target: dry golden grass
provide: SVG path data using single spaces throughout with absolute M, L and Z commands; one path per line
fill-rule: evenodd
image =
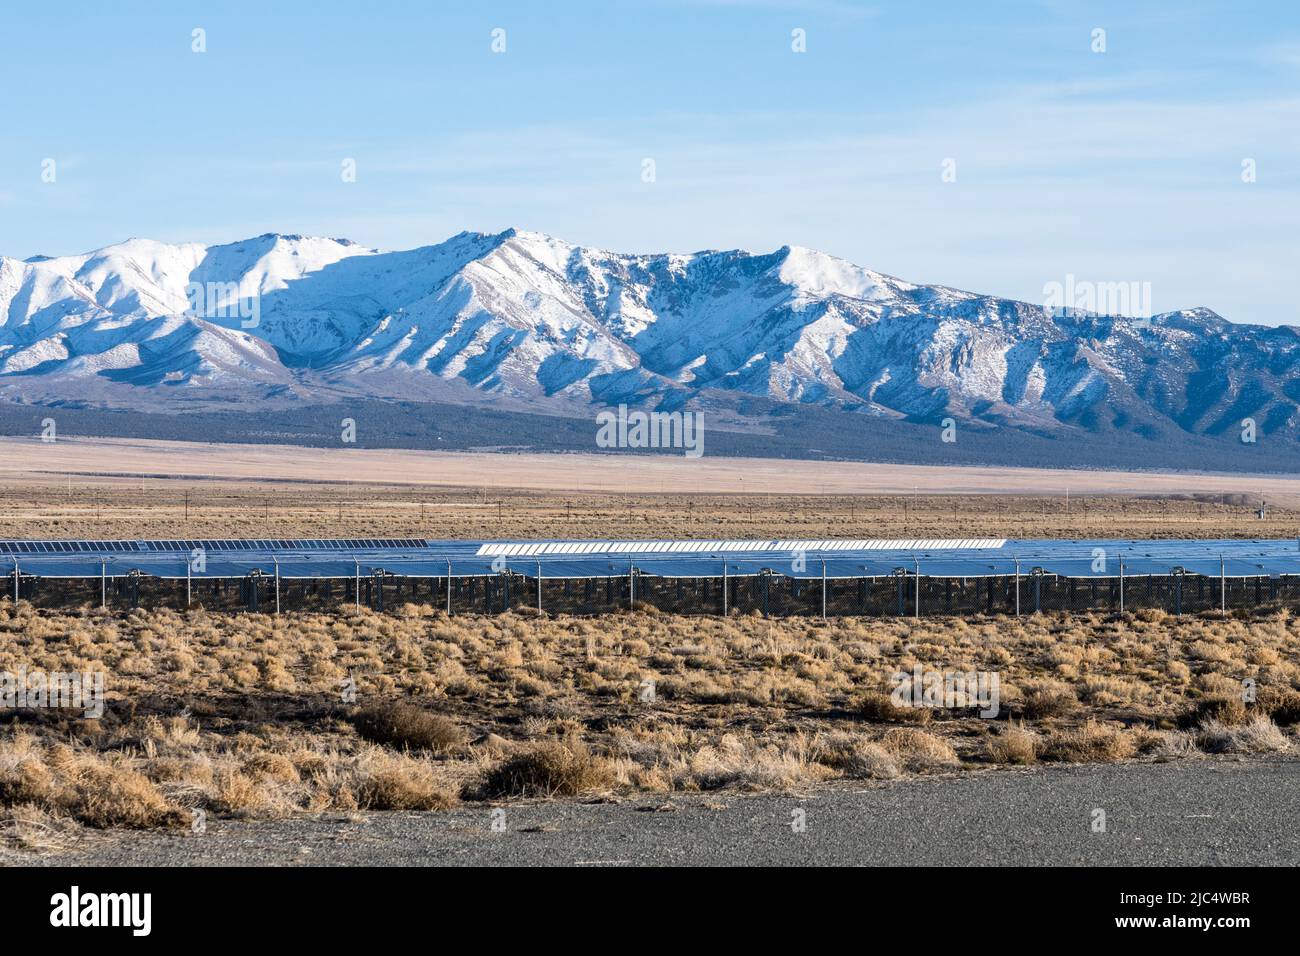
M 104 671 L 109 706 L 98 721 L 63 711 L 9 711 L 0 730 L 0 804 L 14 821 L 39 815 L 96 826 L 187 826 L 198 808 L 216 815 L 275 817 L 301 812 L 444 808 L 459 800 L 646 792 L 792 789 L 834 779 L 880 780 L 999 764 L 1181 758 L 1210 752 L 1269 753 L 1292 749 L 1300 706 L 1300 622 L 1283 610 L 1248 618 L 1158 614 L 905 619 L 767 620 L 757 616 L 686 618 L 640 612 L 582 619 L 529 614 L 449 618 L 433 607 L 407 604 L 393 613 L 250 615 L 166 610 L 49 612 L 1 601 L 0 670 Z M 986 721 L 963 709 L 899 708 L 888 696 L 893 675 L 919 665 L 928 670 L 993 671 L 1000 677 L 1001 715 Z M 1259 690 L 1256 702 L 1241 703 L 1242 682 L 1250 678 Z M 344 700 L 345 678 L 355 685 L 356 701 Z

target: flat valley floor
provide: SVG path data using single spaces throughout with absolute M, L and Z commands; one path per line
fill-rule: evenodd
M 63 439 L 47 444 L 35 439 L 0 438 L 0 537 L 62 538 L 388 536 L 443 538 L 576 538 L 1079 537 L 1290 537 L 1300 534 L 1300 477 L 985 468 L 628 455 L 445 453 L 263 445 L 220 445 L 116 439 Z

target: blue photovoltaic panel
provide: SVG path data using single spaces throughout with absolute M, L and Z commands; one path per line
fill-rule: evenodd
M 769 572 L 800 578 L 860 578 L 904 573 L 932 577 L 981 577 L 1041 573 L 1080 578 L 1170 574 L 1178 570 L 1206 576 L 1271 577 L 1300 574 L 1300 540 L 1012 540 L 957 538 L 944 539 L 706 540 L 680 541 L 443 541 L 412 538 L 378 539 L 221 539 L 0 541 L 0 573 L 68 578 L 124 575 L 133 571 L 165 578 L 242 576 L 257 571 L 289 578 L 338 577 L 382 571 L 416 577 L 477 576 L 509 572 L 547 578 L 574 578 L 624 575 L 631 571 L 666 577 L 746 576 Z M 205 553 L 204 571 L 193 570 L 189 560 L 193 551 Z

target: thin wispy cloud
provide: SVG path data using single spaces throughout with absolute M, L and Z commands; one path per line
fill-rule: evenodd
M 395 13 L 382 9 L 342 30 L 331 19 L 295 20 L 291 12 L 264 11 L 269 26 L 310 28 L 311 56 L 288 49 L 268 72 L 243 18 L 249 7 L 208 17 L 209 53 L 189 53 L 189 28 L 133 35 L 107 16 L 64 27 L 86 55 L 45 81 L 42 97 L 15 100 L 0 135 L 1 253 L 12 255 L 91 248 L 132 235 L 230 241 L 245 231 L 317 232 L 389 248 L 428 244 L 462 229 L 531 228 L 628 252 L 804 244 L 904 277 L 1026 298 L 1065 272 L 1151 280 L 1162 306 L 1206 305 L 1243 322 L 1295 321 L 1286 276 L 1298 250 L 1293 228 L 1300 192 L 1295 87 L 1278 80 L 1295 58 L 1294 30 L 1248 18 L 1214 18 L 1214 4 L 1187 7 L 1181 20 L 1160 9 L 1109 4 L 973 9 L 953 4 L 925 17 L 909 6 L 823 0 L 649 0 L 616 8 L 500 6 L 490 22 L 459 10 Z M 50 52 L 0 38 L 0 80 L 16 81 Z M 105 84 L 150 90 L 150 100 L 124 96 L 115 111 L 87 110 L 84 89 Z M 330 65 L 333 50 L 373 80 L 362 84 Z M 42 183 L 39 163 L 48 155 L 59 159 L 58 185 Z M 165 54 L 172 83 L 140 65 Z M 489 30 L 499 25 L 508 39 L 505 54 L 492 53 Z M 341 182 L 340 163 L 355 161 L 356 182 Z M 807 53 L 791 42 L 795 26 L 807 31 Z M 1093 52 L 1097 27 L 1106 29 L 1105 53 Z M 155 122 L 162 113 L 186 118 L 175 128 Z M 653 184 L 640 178 L 646 160 L 656 164 Z M 956 181 L 940 178 L 951 159 Z

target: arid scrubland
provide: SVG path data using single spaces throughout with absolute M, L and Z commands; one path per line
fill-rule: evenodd
M 681 618 L 640 611 L 590 619 L 523 615 L 448 618 L 432 607 L 407 605 L 393 613 L 256 615 L 158 610 L 51 613 L 3 601 L 0 605 L 0 671 L 103 671 L 108 704 L 101 719 L 50 709 L 10 710 L 0 733 L 0 799 L 11 840 L 39 845 L 67 826 L 189 827 L 198 809 L 211 816 L 274 816 L 313 811 L 434 810 L 457 803 L 566 795 L 611 798 L 642 792 L 790 789 L 840 779 L 872 781 L 1048 762 L 1189 759 L 1208 753 L 1282 752 L 1294 749 L 1300 712 L 1300 623 L 1284 610 L 1251 617 L 1138 615 L 898 619 Z M 995 672 L 1000 682 L 1000 713 L 984 720 L 971 708 L 900 707 L 890 696 L 894 673 L 922 670 Z M 1254 681 L 1255 700 L 1242 702 L 1246 680 Z

